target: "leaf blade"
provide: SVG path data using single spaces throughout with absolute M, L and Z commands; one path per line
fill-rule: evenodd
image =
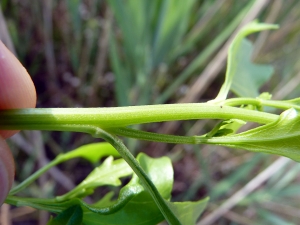
M 53 219 L 52 219 L 46 224 L 49 225 L 81 225 L 82 223 L 83 215 L 83 211 L 80 205 L 75 205 L 68 208 L 62 212 L 57 216 Z
M 92 163 L 95 163 L 105 156 L 110 156 L 108 155 L 116 156 L 120 156 L 118 152 L 110 144 L 105 142 L 100 142 L 102 143 L 93 143 L 85 145 L 83 145 L 71 151 L 64 154 L 58 156 L 57 158 L 60 159 L 60 162 L 72 159 L 72 158 L 76 158 L 81 157 L 79 158 L 84 158 Z
M 222 137 L 217 137 L 209 139 L 207 143 L 216 144 L 222 145 L 235 148 L 240 148 L 256 152 L 262 152 L 270 154 L 274 154 L 284 156 L 292 159 L 296 161 L 300 161 L 300 151 L 299 147 L 300 141 L 300 115 L 299 110 L 292 108 L 283 112 L 275 122 L 271 123 L 265 125 L 239 134 Z
M 239 57 L 238 53 L 244 38 L 248 35 L 252 33 L 269 29 L 277 29 L 278 27 L 277 25 L 261 23 L 256 22 L 258 21 L 253 21 L 241 29 L 234 39 L 232 43 L 229 48 L 227 64 L 227 68 L 226 72 L 225 81 L 221 88 L 219 93 L 213 102 L 214 101 L 221 101 L 225 100 L 230 89 L 233 81 L 237 72 L 238 65 L 239 63 Z
M 237 57 L 239 61 L 236 72 L 233 76 L 234 76 L 232 83 L 231 90 L 237 95 L 241 97 L 251 97 L 255 98 L 255 97 L 259 96 L 259 88 L 267 81 L 268 81 L 274 71 L 273 67 L 269 65 L 258 64 L 251 62 L 251 57 L 253 50 L 253 46 L 251 42 L 244 38 L 241 43 L 240 48 L 237 53 Z

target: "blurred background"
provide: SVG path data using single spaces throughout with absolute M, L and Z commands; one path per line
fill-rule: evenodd
M 253 61 L 257 63 L 266 63 L 275 66 L 272 78 L 261 90 L 273 93 L 273 99 L 288 99 L 300 96 L 300 2 L 296 0 L 134 0 L 1 0 L 0 23 L 0 39 L 11 49 L 31 75 L 36 87 L 38 96 L 37 107 L 103 107 L 190 102 L 204 102 L 215 98 L 223 82 L 226 65 L 227 48 L 239 27 L 257 18 L 261 22 L 280 24 L 280 29 L 275 31 L 265 31 L 248 37 L 254 43 Z M 199 223 L 203 224 L 299 224 L 300 218 L 300 164 L 271 155 L 259 154 L 213 146 L 176 145 L 144 142 L 124 139 L 125 143 L 134 154 L 142 151 L 153 157 L 167 155 L 172 159 L 175 173 L 172 201 L 198 200 L 207 196 L 211 198 L 210 202 Z M 16 162 L 16 183 L 20 182 L 60 153 L 69 151 L 84 144 L 100 141 L 83 134 L 63 132 L 53 132 L 25 131 L 16 135 L 9 140 Z M 64 193 L 71 189 L 89 174 L 94 166 L 83 160 L 72 160 L 50 171 L 23 192 L 23 196 L 50 198 Z M 150 124 L 135 127 L 154 132 L 183 135 L 203 134 L 211 130 L 216 121 L 187 121 L 179 122 Z M 1 209 L 0 225 L 19 224 L 46 224 L 49 217 L 49 213 L 25 207 L 15 208 L 4 204 Z M 97 200 L 108 191 L 118 189 L 109 187 L 97 190 L 87 201 Z M 251 185 L 255 187 L 249 191 L 249 181 Z M 263 172 L 264 177 L 257 176 Z

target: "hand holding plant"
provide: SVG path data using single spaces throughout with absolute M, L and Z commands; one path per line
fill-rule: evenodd
M 244 38 L 249 34 L 268 29 L 277 29 L 276 25 L 264 24 L 254 21 L 243 28 L 233 41 L 229 50 L 226 78 L 217 98 L 206 103 L 134 106 L 130 107 L 74 109 L 33 109 L 5 110 L 0 112 L 0 129 L 32 129 L 81 132 L 90 134 L 95 137 L 104 139 L 107 143 L 84 146 L 73 151 L 59 155 L 49 164 L 12 189 L 6 200 L 7 203 L 19 206 L 26 205 L 60 214 L 48 224 L 60 224 L 71 219 L 77 224 L 149 224 L 155 224 L 165 219 L 171 224 L 194 224 L 206 205 L 207 199 L 195 202 L 170 202 L 173 179 L 173 173 L 170 160 L 164 157 L 159 159 L 153 159 L 143 154 L 134 157 L 123 143 L 117 136 L 122 136 L 144 140 L 170 143 L 203 144 L 221 145 L 236 148 L 285 156 L 300 161 L 299 146 L 299 99 L 284 101 L 273 101 L 268 93 L 259 94 L 259 89 L 269 78 L 272 72 L 272 66 L 253 64 L 250 59 L 252 48 L 251 43 Z M 91 162 L 97 161 L 105 155 L 120 155 L 123 159 L 115 160 L 111 157 L 107 158 L 104 163 L 91 172 L 84 181 L 71 191 L 61 196 L 51 199 L 22 198 L 15 195 L 25 188 L 47 170 L 52 167 L 67 160 L 77 157 L 85 158 Z M 148 132 L 130 128 L 131 125 L 146 123 L 193 119 L 216 119 L 223 120 L 207 134 L 199 136 L 178 136 Z M 130 182 L 120 190 L 118 200 L 112 200 L 112 194 L 110 193 L 94 204 L 88 204 L 83 201 L 84 197 L 90 195 L 96 187 L 107 185 L 120 186 L 120 178 L 134 174 Z M 238 129 L 249 121 L 263 125 L 238 134 Z M 286 110 L 279 115 L 263 111 L 264 106 Z M 240 97 L 227 99 L 230 90 Z
M 30 77 L 25 69 L 12 53 L 6 48 L 4 44 L 0 40 L 0 110 L 9 109 L 31 108 L 35 107 L 36 101 L 36 97 L 35 88 Z M 14 162 L 9 148 L 4 139 L 10 137 L 18 131 L 8 131 L 0 130 L 0 198 L 0 204 L 2 204 L 6 197 L 12 185 L 14 176 Z

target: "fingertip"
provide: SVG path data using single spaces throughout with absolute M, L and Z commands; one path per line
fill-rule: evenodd
M 26 70 L 15 56 L 8 50 L 4 44 L 0 40 L 0 109 L 11 109 L 30 108 L 34 108 L 36 104 L 36 90 L 31 78 Z M 12 136 L 12 135 L 18 131 L 0 131 L 0 135 L 5 138 Z
M 31 78 L 26 70 L 15 56 L 8 50 L 4 44 L 0 40 L 0 109 L 30 108 L 35 107 L 36 101 L 36 93 L 34 85 Z

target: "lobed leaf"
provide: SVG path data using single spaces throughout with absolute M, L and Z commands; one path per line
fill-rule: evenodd
M 206 142 L 212 144 L 217 144 L 235 148 L 240 148 L 245 149 L 256 152 L 261 152 L 285 156 L 292 159 L 296 161 L 300 161 L 300 119 L 299 110 L 292 108 L 287 110 L 282 113 L 277 121 L 265 125 L 239 134 L 231 135 L 223 137 L 213 137 Z
M 149 193 L 145 190 L 138 177 L 134 174 L 133 178 L 126 186 L 121 189 L 118 199 L 114 204 L 110 206 L 110 209 L 118 208 L 119 210 L 112 210 L 113 214 L 111 212 L 107 215 L 101 215 L 87 210 L 84 214 L 84 221 L 88 224 L 116 224 L 122 220 L 122 224 L 156 224 L 164 220 L 164 218 L 156 204 L 153 200 Z M 173 184 L 173 171 L 171 161 L 166 156 L 158 159 L 153 159 L 143 154 L 139 154 L 137 159 L 145 171 L 147 173 L 158 190 L 163 197 L 169 200 Z M 93 206 L 101 207 L 108 204 L 108 200 L 102 203 L 99 202 Z M 121 208 L 118 206 L 120 205 L 124 206 Z M 126 205 L 122 203 L 126 201 Z
M 80 207 L 83 211 L 83 223 L 91 225 L 96 224 L 104 225 L 115 224 L 130 224 L 134 225 L 136 224 L 151 225 L 159 223 L 165 219 L 151 196 L 144 188 L 139 178 L 134 174 L 130 182 L 121 189 L 119 196 L 117 200 L 112 200 L 113 193 L 109 193 L 96 203 L 90 205 L 77 198 L 70 196 L 70 199 L 62 202 L 51 203 L 46 207 L 53 207 L 53 211 L 63 211 L 54 220 L 58 217 L 63 217 L 64 219 L 67 211 L 69 216 L 70 209 L 79 208 Z M 141 153 L 137 158 L 140 164 L 151 179 L 168 206 L 177 217 L 181 224 L 194 224 L 206 206 L 208 199 L 195 202 L 170 202 L 171 193 L 173 184 L 173 171 L 170 159 L 166 157 L 155 159 L 149 157 Z M 45 201 L 37 199 L 36 202 L 45 205 Z
M 123 201 L 127 198 L 129 194 L 133 194 L 134 196 L 130 196 L 131 200 L 121 209 L 113 214 L 105 215 L 101 215 L 89 212 L 85 212 L 84 221 L 88 224 L 116 224 L 122 221 L 122 224 L 139 224 L 152 225 L 161 222 L 164 218 L 149 193 L 145 191 L 138 177 L 135 174 L 129 184 L 122 188 L 118 201 Z M 197 202 L 185 202 L 175 203 L 169 202 L 170 195 L 172 190 L 173 182 L 173 171 L 170 159 L 164 157 L 157 159 L 153 159 L 142 153 L 138 155 L 137 159 L 143 168 L 150 177 L 162 196 L 163 196 L 167 204 L 177 217 L 182 224 L 194 224 L 206 206 L 208 198 Z M 104 201 L 104 205 L 107 205 L 108 201 Z M 96 203 L 98 207 L 102 204 Z M 115 204 L 119 204 L 117 201 Z
M 127 163 L 122 159 L 114 160 L 113 162 L 113 157 L 108 157 L 101 165 L 97 167 L 78 185 L 72 190 L 64 195 L 56 197 L 56 200 L 61 201 L 77 197 L 91 194 L 95 188 L 106 185 L 118 186 L 122 184 L 119 178 L 128 176 L 134 173 Z
M 227 68 L 225 80 L 218 95 L 214 101 L 221 101 L 226 99 L 229 91 L 232 88 L 239 95 L 246 97 L 254 97 L 258 96 L 257 92 L 258 86 L 262 84 L 270 75 L 272 71 L 271 67 L 263 66 L 259 66 L 254 64 L 250 62 L 251 50 L 252 52 L 251 46 L 248 41 L 243 40 L 246 36 L 252 33 L 269 29 L 275 29 L 279 26 L 270 24 L 258 23 L 257 21 L 253 21 L 241 29 L 234 39 L 232 43 L 229 48 L 227 64 Z M 239 87 L 249 87 L 244 90 Z
M 84 145 L 76 149 L 66 153 L 58 155 L 54 160 L 37 171 L 25 180 L 20 184 L 12 189 L 10 193 L 11 194 L 15 194 L 23 189 L 29 185 L 33 182 L 40 176 L 52 167 L 56 166 L 56 165 L 68 160 L 79 157 L 84 158 L 88 160 L 93 163 L 95 163 L 101 159 L 102 157 L 111 155 L 116 156 L 120 156 L 118 152 L 108 143 L 103 142 L 101 143 L 96 143 Z
M 259 89 L 265 82 L 269 80 L 273 72 L 273 67 L 269 65 L 264 65 L 256 64 L 251 61 L 251 57 L 253 50 L 253 46 L 251 42 L 246 39 L 243 39 L 238 50 L 236 54 L 236 68 L 234 71 L 232 84 L 230 89 L 237 95 L 241 97 L 251 97 L 255 98 L 255 97 L 259 96 Z

